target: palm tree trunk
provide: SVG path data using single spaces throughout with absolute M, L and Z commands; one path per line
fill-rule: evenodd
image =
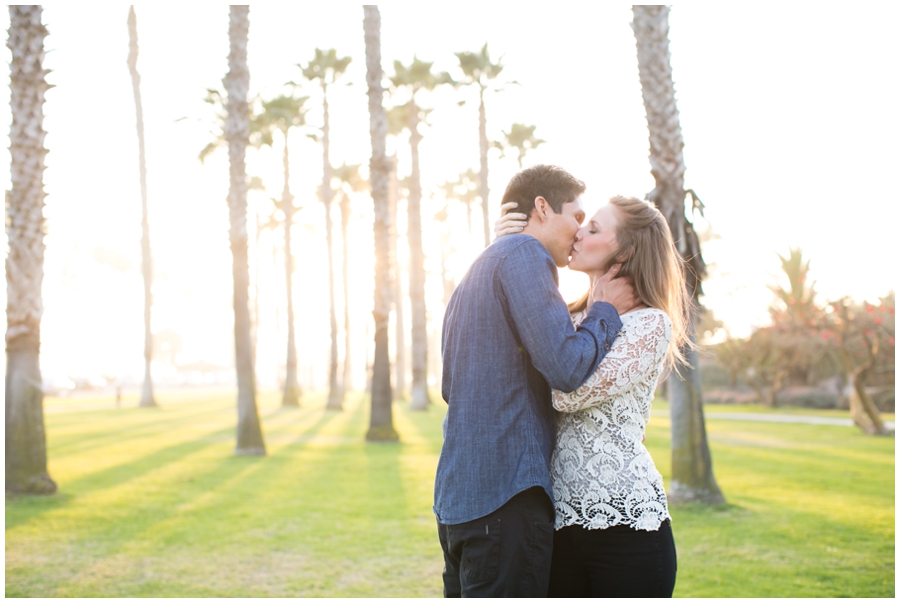
M 252 328 L 251 332 L 252 342 L 252 352 L 254 371 L 257 381 L 258 379 L 258 366 L 257 362 L 258 342 L 258 338 L 260 323 L 259 293 L 260 265 L 260 248 L 261 228 L 260 217 L 258 211 L 254 211 L 255 226 L 254 235 L 254 267 L 253 290 Z
M 392 422 L 392 396 L 390 376 L 389 343 L 388 328 L 390 305 L 390 220 L 388 204 L 388 180 L 390 167 L 386 155 L 387 118 L 383 103 L 383 98 L 380 35 L 380 12 L 376 5 L 364 5 L 364 24 L 372 154 L 370 161 L 370 180 L 375 213 L 374 224 L 375 282 L 373 315 L 375 326 L 375 348 L 372 373 L 372 391 L 370 425 L 365 438 L 369 441 L 397 441 L 398 436 Z
M 451 234 L 445 223 L 441 233 L 441 264 L 443 295 L 443 301 L 445 309 L 449 304 L 450 299 L 455 288 L 455 284 L 453 276 L 450 271 L 449 266 L 449 259 L 452 252 L 450 247 Z
M 341 216 L 342 244 L 342 273 L 344 312 L 344 354 L 343 371 L 341 388 L 343 392 L 353 391 L 351 355 L 351 336 L 350 325 L 349 296 L 349 254 L 348 235 L 350 216 L 350 200 L 348 195 L 344 194 L 339 205 Z
M 299 407 L 301 394 L 297 374 L 298 370 L 293 299 L 293 274 L 294 270 L 292 248 L 292 231 L 294 211 L 293 199 L 289 185 L 290 180 L 289 159 L 288 130 L 284 130 L 283 166 L 284 180 L 282 198 L 282 210 L 285 216 L 284 229 L 284 254 L 288 331 L 285 384 L 283 394 L 282 407 Z
M 229 238 L 233 259 L 235 342 L 235 358 L 238 386 L 238 422 L 235 455 L 265 455 L 265 449 L 257 407 L 249 306 L 249 273 L 247 219 L 247 195 L 248 187 L 245 162 L 250 130 L 249 107 L 247 99 L 249 88 L 249 71 L 247 67 L 247 45 L 249 25 L 249 7 L 245 5 L 230 5 L 229 30 L 230 50 L 228 58 L 229 70 L 224 80 L 227 97 L 227 111 L 225 134 L 229 149 L 230 185 L 228 197 L 230 220 Z
M 716 504 L 726 502 L 712 472 L 712 462 L 706 434 L 703 410 L 701 376 L 697 368 L 699 359 L 696 349 L 683 350 L 689 366 L 679 365 L 676 369 L 676 377 L 668 379 L 668 394 L 670 407 L 672 440 L 672 476 L 669 486 L 669 499 L 673 501 L 696 501 Z M 694 318 L 692 314 L 691 337 L 694 342 Z
M 338 379 L 338 328 L 336 314 L 336 296 L 335 291 L 333 237 L 333 222 L 331 213 L 333 193 L 331 182 L 333 172 L 329 157 L 329 115 L 327 97 L 327 88 L 323 79 L 324 106 L 323 137 L 323 176 L 321 196 L 325 211 L 327 255 L 329 275 L 329 318 L 331 342 L 329 364 L 329 391 L 327 405 L 327 409 L 342 410 L 343 396 Z
M 142 235 L 141 239 L 142 257 L 142 273 L 144 285 L 144 348 L 145 370 L 140 407 L 157 407 L 154 397 L 151 373 L 151 366 L 153 347 L 151 323 L 152 287 L 153 269 L 149 233 L 147 194 L 147 179 L 142 101 L 140 91 L 140 76 L 137 70 L 138 42 L 134 7 L 130 6 L 128 24 L 130 41 L 128 63 L 132 81 L 136 112 L 136 121 L 139 150 L 139 167 L 142 207 Z
M 411 328 L 412 383 L 410 408 L 414 410 L 426 410 L 430 402 L 427 389 L 427 346 L 424 254 L 422 244 L 421 205 L 421 192 L 418 149 L 421 138 L 417 128 L 419 121 L 417 106 L 414 99 L 409 102 L 409 121 L 411 156 L 412 164 L 410 178 L 408 206 L 408 225 L 407 230 L 410 249 L 409 280 L 409 292 L 411 308 Z
M 488 141 L 486 131 L 486 114 L 484 100 L 484 86 L 479 86 L 479 135 L 480 157 L 479 192 L 482 202 L 484 244 L 486 248 L 490 242 L 490 224 L 488 199 L 489 195 L 488 180 Z
M 406 334 L 405 322 L 403 280 L 401 274 L 398 251 L 399 239 L 398 226 L 399 198 L 398 193 L 397 158 L 395 154 L 389 159 L 390 167 L 389 190 L 389 204 L 391 227 L 391 247 L 392 301 L 394 309 L 395 325 L 394 352 L 394 370 L 395 378 L 394 396 L 398 399 L 405 399 L 407 379 L 406 381 L 407 367 L 405 338 Z
M 44 146 L 43 107 L 45 93 L 49 88 L 42 63 L 47 30 L 41 22 L 41 5 L 20 6 L 9 6 L 10 18 L 8 45 L 11 51 L 11 105 L 12 121 L 10 133 L 11 189 L 7 194 L 6 215 L 9 249 L 6 262 L 7 290 L 6 371 L 5 394 L 6 427 L 5 436 L 5 475 L 7 491 L 51 495 L 58 488 L 47 472 L 46 439 L 43 412 L 43 394 L 39 360 L 44 246 L 44 200 L 43 179 L 46 150 Z
M 696 303 L 701 292 L 700 281 L 705 272 L 697 237 L 685 215 L 684 202 L 687 194 L 683 179 L 685 168 L 682 152 L 684 145 L 675 100 L 668 41 L 668 7 L 634 5 L 633 9 L 634 19 L 632 24 L 636 39 L 640 78 L 649 131 L 651 171 L 657 186 L 648 196 L 666 218 L 680 252 L 691 269 L 687 271 L 692 301 Z M 678 378 L 669 380 L 672 435 L 672 473 L 669 496 L 671 500 L 695 500 L 712 503 L 725 502 L 714 477 L 705 427 L 697 351 L 685 349 L 684 353 L 690 365 L 678 367 Z M 695 340 L 695 317 L 692 313 L 690 323 L 691 340 Z

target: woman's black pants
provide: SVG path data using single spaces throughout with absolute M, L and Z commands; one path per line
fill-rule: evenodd
M 674 589 L 677 568 L 675 547 L 669 520 L 665 520 L 657 531 L 636 530 L 628 526 L 615 526 L 610 528 L 589 530 L 579 526 L 567 526 L 555 532 L 548 597 L 671 597 Z

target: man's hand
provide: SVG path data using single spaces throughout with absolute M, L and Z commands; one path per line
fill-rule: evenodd
M 602 276 L 595 282 L 593 292 L 593 302 L 607 302 L 613 305 L 620 316 L 633 309 L 641 303 L 636 297 L 630 278 L 615 278 L 622 264 L 614 264 L 607 273 Z

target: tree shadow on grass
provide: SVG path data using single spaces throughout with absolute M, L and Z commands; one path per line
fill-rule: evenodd
M 190 440 L 162 448 L 134 460 L 116 465 L 96 472 L 89 473 L 75 480 L 59 483 L 60 493 L 48 498 L 58 500 L 55 504 L 42 507 L 38 513 L 17 513 L 16 504 L 7 505 L 7 528 L 14 527 L 54 508 L 58 508 L 69 504 L 81 493 L 94 492 L 115 487 L 143 476 L 149 473 L 181 460 L 189 455 L 219 443 L 200 440 Z M 234 430 L 230 428 L 204 435 L 204 440 L 211 435 L 224 435 Z
M 364 450 L 367 463 L 365 470 L 367 482 L 368 509 L 373 520 L 398 518 L 406 516 L 407 510 L 406 499 L 400 465 L 400 459 L 407 445 L 401 442 L 366 443 Z M 379 501 L 397 499 L 403 502 L 399 508 L 392 504 L 387 506 L 379 505 Z
M 116 425 L 110 417 L 109 422 L 113 429 L 104 433 L 81 432 L 73 434 L 54 435 L 54 430 L 61 428 L 57 423 L 51 423 L 48 429 L 49 450 L 52 457 L 62 457 L 67 455 L 81 453 L 94 449 L 101 448 L 110 444 L 154 435 L 166 431 L 167 426 L 189 425 L 192 421 L 205 416 L 213 416 L 219 411 L 207 409 L 198 410 L 191 413 L 181 413 L 167 417 L 158 415 L 142 414 L 146 412 L 157 413 L 158 409 L 139 409 L 142 415 L 139 419 L 127 418 L 136 422 L 125 425 Z M 85 420 L 84 416 L 80 417 L 82 424 Z M 72 424 L 65 426 L 71 428 Z
M 124 596 L 142 584 L 140 570 L 133 567 L 138 559 L 164 559 L 174 547 L 201 555 L 209 549 L 242 557 L 275 554 L 336 556 L 325 581 L 339 591 L 350 559 L 370 560 L 373 554 L 365 539 L 367 530 L 392 524 L 406 512 L 399 466 L 402 444 L 364 444 L 366 406 L 362 401 L 345 413 L 324 412 L 310 425 L 292 421 L 279 427 L 280 433 L 297 438 L 289 444 L 275 447 L 269 457 L 198 457 L 166 472 L 166 481 L 137 482 L 113 508 L 76 508 L 53 520 L 67 534 L 64 548 L 52 535 L 43 547 L 45 555 L 61 555 L 78 566 L 64 584 L 47 582 L 48 593 L 63 586 L 66 592 Z M 100 471 L 63 485 L 62 493 L 36 502 L 8 499 L 7 528 L 33 520 L 48 511 L 86 502 L 78 496 L 112 488 L 179 461 L 214 444 L 209 437 L 231 437 L 234 428 L 230 426 L 189 441 L 159 449 L 139 459 Z M 166 592 L 198 592 L 176 572 L 158 577 L 169 586 Z M 287 568 L 270 578 L 290 585 L 298 578 Z M 322 429 L 346 437 L 341 441 L 314 438 Z M 391 546 L 391 539 L 379 533 L 376 539 L 379 549 Z M 17 555 L 16 535 L 7 545 L 7 551 Z M 236 594 L 217 591 L 213 576 L 208 586 L 223 596 Z M 328 429 L 333 421 L 347 424 Z M 382 504 L 372 498 L 390 499 Z

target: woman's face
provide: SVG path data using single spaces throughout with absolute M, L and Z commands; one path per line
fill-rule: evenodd
M 604 274 L 608 267 L 617 249 L 616 233 L 617 223 L 617 212 L 615 206 L 608 204 L 602 207 L 596 213 L 578 232 L 568 267 L 573 270 L 588 273 Z

